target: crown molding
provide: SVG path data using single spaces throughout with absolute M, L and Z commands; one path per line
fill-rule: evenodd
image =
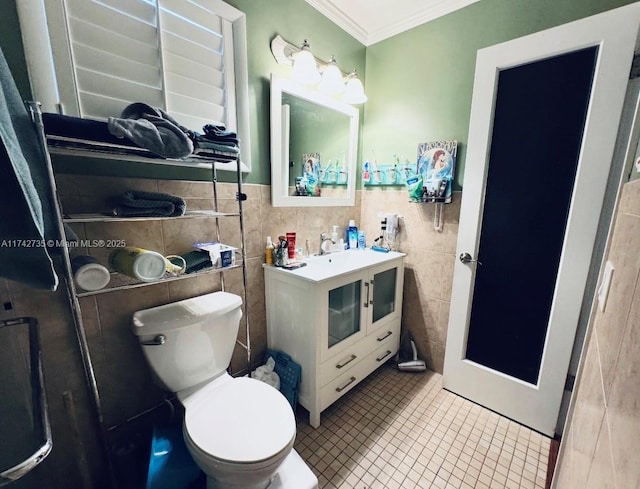
M 326 17 L 351 35 L 357 40 L 366 46 L 367 44 L 368 35 L 367 31 L 362 25 L 335 5 L 331 0 L 307 0 L 305 1 Z
M 435 0 L 427 3 L 424 7 L 412 12 L 408 11 L 402 15 L 402 19 L 387 24 L 380 28 L 368 28 L 356 19 L 346 13 L 335 4 L 333 0 L 306 0 L 310 5 L 366 46 L 371 45 L 447 14 L 476 2 L 480 0 Z

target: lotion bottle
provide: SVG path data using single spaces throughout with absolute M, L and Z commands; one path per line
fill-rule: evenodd
M 265 260 L 266 264 L 272 265 L 273 263 L 273 257 L 274 245 L 272 241 L 271 236 L 267 236 L 267 240 L 265 252 Z

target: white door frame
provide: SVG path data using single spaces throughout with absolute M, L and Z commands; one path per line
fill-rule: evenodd
M 560 263 L 538 383 L 532 385 L 466 359 L 465 355 L 475 276 L 475 266 L 461 263 L 457 258 L 455 263 L 443 382 L 445 388 L 545 434 L 553 435 L 557 420 L 594 244 L 619 122 L 640 22 L 640 2 L 480 50 L 477 55 L 456 257 L 465 251 L 476 257 L 479 243 L 498 77 L 500 70 L 593 46 L 599 46 L 594 78 Z

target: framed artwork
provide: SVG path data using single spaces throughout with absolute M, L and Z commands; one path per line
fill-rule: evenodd
M 440 141 L 424 143 L 420 143 L 418 147 L 418 151 L 417 174 L 422 176 L 423 184 L 423 189 L 422 202 L 433 202 L 450 203 L 452 196 L 452 183 L 454 174 L 457 151 L 457 141 L 452 140 L 450 141 Z

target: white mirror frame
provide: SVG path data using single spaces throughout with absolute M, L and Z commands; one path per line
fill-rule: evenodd
M 271 75 L 271 191 L 273 207 L 317 207 L 340 206 L 355 206 L 357 153 L 359 122 L 359 111 L 354 107 L 334 99 L 321 93 L 304 87 L 290 80 Z M 347 115 L 350 119 L 349 132 L 349 147 L 347 157 L 349 170 L 346 191 L 346 197 L 327 197 L 289 196 L 289 133 L 289 121 L 283 118 L 282 101 L 282 93 L 290 94 L 313 103 Z

